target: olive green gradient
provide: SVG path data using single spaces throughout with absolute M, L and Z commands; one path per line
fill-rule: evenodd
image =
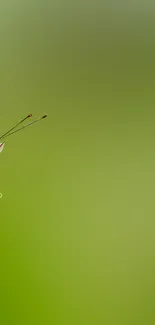
M 101 325 L 154 324 L 155 284 L 155 199 L 155 71 L 155 42 L 154 38 L 155 24 L 155 5 L 150 1 L 133 1 L 129 2 L 113 1 L 104 2 L 100 1 L 21 1 L 13 0 L 0 2 L 0 108 L 0 129 L 2 133 L 29 113 L 33 113 L 33 118 L 48 114 L 48 118 L 26 130 L 9 138 L 0 159 L 1 174 L 0 187 L 3 197 L 0 201 L 0 324 L 13 324 L 20 325 L 43 324 L 66 325 L 70 324 L 87 325 Z

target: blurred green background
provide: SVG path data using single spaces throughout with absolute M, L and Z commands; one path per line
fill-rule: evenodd
M 0 156 L 1 175 L 0 187 L 3 197 L 0 201 L 0 324 L 26 325 L 31 324 L 82 324 L 114 324 L 154 324 L 155 284 L 155 199 L 155 65 L 154 61 L 155 55 L 155 4 L 150 1 L 72 1 L 12 1 L 0 1 L 0 131 L 4 132 L 21 118 L 32 112 L 34 118 L 48 113 L 47 119 L 9 139 L 3 152 Z

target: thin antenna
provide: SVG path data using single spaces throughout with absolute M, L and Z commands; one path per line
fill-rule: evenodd
M 43 119 L 47 117 L 47 115 L 42 116 L 41 118 L 39 118 L 28 124 L 10 133 L 8 131 L 4 136 L 3 134 L 3 139 L 8 137 L 16 133 L 17 132 L 18 132 L 34 124 L 34 123 L 38 122 Z M 24 120 L 28 118 L 29 117 L 31 116 L 28 116 L 28 117 L 24 119 Z M 17 127 L 21 122 L 16 126 Z M 15 128 L 14 126 L 13 130 Z M 1 140 L 1 136 L 0 138 Z M 23 123 L 23 120 L 22 121 Z
M 29 118 L 33 117 L 32 116 L 32 114 L 30 114 L 27 116 L 18 123 L 13 127 L 1 136 L 0 135 L 0 139 L 5 138 L 9 133 L 11 134 L 13 133 L 10 133 L 12 131 L 22 123 Z

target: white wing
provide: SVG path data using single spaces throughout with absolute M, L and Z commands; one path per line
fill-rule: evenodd
M 0 143 L 0 153 L 3 151 L 4 147 L 4 143 Z

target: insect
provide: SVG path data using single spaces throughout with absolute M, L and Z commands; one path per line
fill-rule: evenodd
M 24 118 L 13 127 L 5 133 L 4 134 L 0 136 L 0 140 L 2 140 L 2 141 L 12 135 L 30 126 L 35 123 L 40 121 L 41 120 L 46 118 L 48 116 L 46 115 L 42 116 L 42 117 L 35 120 L 19 128 L 17 128 L 18 126 L 28 119 L 32 117 L 32 114 L 30 114 Z M 0 153 L 2 152 L 4 148 L 5 142 L 1 142 L 0 145 Z

